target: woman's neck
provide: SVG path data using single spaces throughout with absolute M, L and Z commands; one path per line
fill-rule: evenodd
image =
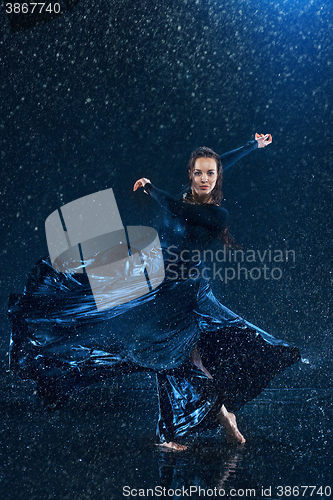
M 195 203 L 202 204 L 210 204 L 214 203 L 212 198 L 211 193 L 207 195 L 199 196 L 196 192 L 192 190 L 192 198 Z

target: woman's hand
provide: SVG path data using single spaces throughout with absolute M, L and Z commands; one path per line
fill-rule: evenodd
M 133 190 L 134 191 L 141 187 L 144 187 L 146 183 L 150 183 L 150 180 L 146 178 L 142 178 L 138 180 L 137 180 L 134 185 Z M 147 194 L 148 194 L 145 190 L 144 192 Z
M 272 138 L 271 134 L 260 134 L 256 133 L 255 136 L 255 140 L 257 140 L 258 144 L 258 148 L 263 148 L 267 146 L 272 143 Z

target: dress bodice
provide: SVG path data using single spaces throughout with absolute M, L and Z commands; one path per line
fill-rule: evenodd
M 160 240 L 165 260 L 166 266 L 170 263 L 189 264 L 198 264 L 198 256 L 214 242 L 225 225 L 228 218 L 228 213 L 224 208 L 211 204 L 202 205 L 192 204 L 177 200 L 168 194 L 149 184 L 144 187 L 156 201 L 165 209 L 159 231 Z

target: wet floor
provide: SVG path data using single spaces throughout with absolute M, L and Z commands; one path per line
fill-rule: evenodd
M 154 439 L 157 403 L 153 376 L 139 374 L 116 379 L 103 385 L 91 387 L 67 402 L 55 412 L 45 412 L 33 394 L 33 385 L 8 374 L 1 400 L 1 473 L 0 494 L 3 499 L 75 499 L 168 498 L 273 498 L 333 498 L 332 463 L 332 450 L 333 440 L 330 425 L 333 415 L 332 392 L 321 389 L 269 389 L 239 412 L 238 423 L 247 440 L 244 446 L 227 445 L 222 434 L 210 431 L 187 441 L 188 450 L 184 452 L 162 452 L 156 447 Z

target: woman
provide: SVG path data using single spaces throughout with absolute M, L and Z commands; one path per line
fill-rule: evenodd
M 235 415 L 225 408 L 228 403 L 235 410 L 260 393 L 275 375 L 299 359 L 298 350 L 278 341 L 231 312 L 219 303 L 212 294 L 201 262 L 196 262 L 198 256 L 218 237 L 228 246 L 231 239 L 226 227 L 228 213 L 220 206 L 222 195 L 222 172 L 221 157 L 208 148 L 200 148 L 192 153 L 188 168 L 190 186 L 181 203 L 154 187 L 147 178 L 141 178 L 134 184 L 134 191 L 141 187 L 172 215 L 165 223 L 160 233 L 166 256 L 166 269 L 170 271 L 168 279 L 178 281 L 180 289 L 189 280 L 196 292 L 196 303 L 193 309 L 200 332 L 198 343 L 192 347 L 188 360 L 178 367 L 168 371 L 159 371 L 157 375 L 160 410 L 158 432 L 163 447 L 183 451 L 187 447 L 174 442 L 175 438 L 187 435 L 192 430 L 197 429 L 208 420 L 213 424 L 219 422 L 224 428 L 228 442 L 242 444 L 246 440 L 238 429 Z M 260 136 L 256 135 L 258 146 L 263 147 L 271 143 L 270 135 Z M 206 358 L 203 364 L 201 353 Z M 172 253 L 168 245 L 172 244 Z M 195 255 L 195 260 L 188 257 Z
M 31 271 L 23 295 L 11 295 L 9 313 L 13 325 L 11 338 L 10 359 L 11 369 L 25 379 L 34 379 L 37 384 L 37 391 L 46 406 L 54 408 L 67 394 L 118 373 L 129 373 L 139 370 L 153 370 L 157 373 L 160 405 L 158 432 L 162 443 L 172 449 L 183 449 L 173 441 L 204 424 L 214 423 L 216 409 L 229 441 L 240 443 L 245 440 L 238 430 L 234 415 L 226 410 L 225 406 L 235 409 L 254 397 L 265 387 L 274 375 L 298 359 L 298 351 L 284 345 L 243 320 L 216 301 L 203 274 L 203 265 L 184 258 L 182 251 L 207 248 L 222 233 L 225 242 L 228 235 L 224 229 L 228 213 L 218 205 L 221 195 L 222 170 L 220 159 L 215 153 L 207 155 L 204 148 L 190 170 L 191 189 L 180 202 L 154 187 L 145 178 L 138 180 L 133 189 L 142 187 L 164 207 L 166 219 L 160 235 L 165 258 L 166 277 L 162 284 L 144 295 L 134 294 L 131 278 L 159 264 L 156 248 L 152 244 L 145 258 L 145 266 L 124 267 L 125 275 L 119 277 L 126 283 L 133 299 L 110 308 L 98 310 L 87 274 L 82 273 L 80 256 L 78 263 L 78 272 L 61 272 L 53 267 L 49 258 L 40 260 Z M 263 147 L 271 142 L 270 136 L 256 136 L 256 140 L 222 157 L 224 164 L 230 166 L 243 156 L 258 147 Z M 95 259 L 105 262 L 111 253 L 107 249 Z M 107 278 L 96 269 L 96 278 L 103 284 Z M 250 355 L 244 360 L 245 353 L 251 353 L 259 358 L 255 364 Z M 192 277 L 193 270 L 197 270 L 199 275 Z M 238 371 L 236 379 L 232 374 Z

